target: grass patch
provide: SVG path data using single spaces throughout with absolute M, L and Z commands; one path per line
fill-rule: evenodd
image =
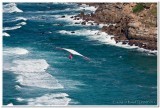
M 133 13 L 136 13 L 141 11 L 145 8 L 144 7 L 142 3 L 138 3 L 135 7 L 132 8 Z

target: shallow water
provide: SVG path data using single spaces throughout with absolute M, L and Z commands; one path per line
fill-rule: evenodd
M 131 47 L 124 48 L 119 45 L 114 45 L 114 41 L 109 38 L 112 37 L 105 34 L 96 35 L 99 29 L 99 26 L 92 26 L 88 25 L 86 26 L 74 24 L 75 22 L 70 17 L 77 14 L 85 8 L 83 6 L 79 6 L 73 3 L 35 3 L 19 3 L 17 4 L 11 4 L 11 7 L 4 7 L 3 18 L 3 31 L 9 34 L 11 36 L 3 36 L 3 104 L 6 105 L 12 103 L 15 105 L 86 105 L 104 105 L 127 104 L 147 104 L 156 105 L 157 103 L 157 56 Z M 74 56 L 72 60 L 68 59 L 68 53 L 57 49 L 54 47 L 60 47 L 72 49 L 90 58 L 92 61 L 87 61 L 80 57 Z M 92 7 L 86 7 L 86 12 L 90 12 L 96 10 Z M 60 17 L 65 14 L 65 19 Z M 58 26 L 58 24 L 63 24 L 63 26 Z M 75 31 L 75 33 L 71 33 L 71 31 Z M 12 8 L 16 6 L 18 8 Z M 16 11 L 17 13 L 12 13 Z M 11 9 L 4 9 L 9 8 Z

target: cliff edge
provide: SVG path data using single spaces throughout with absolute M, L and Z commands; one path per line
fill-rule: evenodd
M 115 36 L 114 38 L 116 42 L 121 42 L 124 44 L 128 44 L 132 46 L 133 45 L 138 46 L 145 49 L 153 50 L 157 50 L 157 3 L 84 3 L 88 5 L 97 7 L 96 11 L 93 13 L 85 14 L 85 10 L 76 16 L 74 17 L 77 18 L 81 18 L 85 21 L 81 24 L 85 25 L 85 23 L 91 20 L 98 24 L 109 24 L 111 25 L 101 27 L 103 28 L 100 30 L 109 34 L 109 35 L 113 35 Z M 83 3 L 79 3 L 80 5 Z

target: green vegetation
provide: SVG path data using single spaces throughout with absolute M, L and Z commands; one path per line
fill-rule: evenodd
M 144 8 L 144 7 L 142 3 L 138 3 L 135 7 L 134 6 L 132 10 L 134 14 L 135 13 L 142 11 Z
M 150 10 L 151 14 L 155 16 L 156 18 L 157 14 L 157 8 L 155 7 Z

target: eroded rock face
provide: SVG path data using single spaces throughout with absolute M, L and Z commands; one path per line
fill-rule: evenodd
M 113 25 L 107 26 L 103 26 L 101 30 L 111 35 L 114 35 L 115 37 L 116 42 L 123 42 L 125 45 L 127 39 L 128 41 L 127 43 L 131 45 L 135 45 L 143 48 L 153 50 L 157 50 L 157 17 L 156 12 L 157 4 L 155 3 L 142 3 L 144 9 L 139 12 L 133 13 L 133 8 L 138 4 L 134 3 L 86 3 L 89 5 L 98 7 L 96 11 L 94 13 L 88 14 L 84 14 L 84 12 L 82 12 L 78 15 L 74 17 L 76 18 L 79 17 L 86 21 L 82 22 L 83 26 L 84 25 L 86 24 L 84 23 L 89 21 L 89 20 L 93 21 L 98 24 L 107 24 L 111 23 L 112 24 L 116 24 L 114 27 Z

